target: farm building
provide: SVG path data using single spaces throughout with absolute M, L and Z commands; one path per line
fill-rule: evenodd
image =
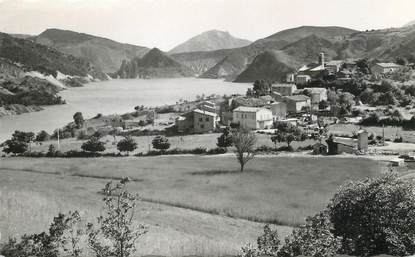
M 284 102 L 274 102 L 269 105 L 269 109 L 271 110 L 274 120 L 276 120 L 285 119 L 287 115 L 287 104 Z
M 395 63 L 376 63 L 371 69 L 372 73 L 377 74 L 386 74 L 395 72 L 402 68 L 401 67 L 401 66 Z
M 274 84 L 276 85 L 272 85 L 272 92 L 275 92 L 280 94 L 283 96 L 289 96 L 293 95 L 297 88 L 295 84 Z
M 233 110 L 233 124 L 239 124 L 240 128 L 251 129 L 264 129 L 272 127 L 273 121 L 272 112 L 269 110 L 264 108 L 250 107 L 245 107 L 241 106 Z
M 312 107 L 311 106 L 311 102 L 310 97 L 303 95 L 294 95 L 292 96 L 287 96 L 283 98 L 283 100 L 287 105 L 287 112 L 290 113 L 298 113 L 302 111 L 306 108 Z
M 188 112 L 184 114 L 183 114 L 177 118 L 176 118 L 175 123 L 176 129 L 177 127 L 177 132 L 182 133 L 193 133 L 193 121 L 194 115 L 193 117 L 193 112 Z
M 202 133 L 211 132 L 216 130 L 216 126 L 218 121 L 218 117 L 216 113 L 206 111 L 198 109 L 193 110 L 193 112 L 194 117 L 193 118 L 193 125 L 194 133 Z

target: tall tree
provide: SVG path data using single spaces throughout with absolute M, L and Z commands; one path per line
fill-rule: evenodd
M 76 112 L 73 116 L 74 121 L 77 127 L 78 128 L 82 128 L 84 123 L 84 119 L 82 113 L 80 112 Z
M 247 162 L 253 159 L 255 154 L 254 151 L 254 147 L 256 142 L 256 138 L 255 134 L 249 131 L 241 129 L 242 130 L 236 130 L 232 132 L 232 139 L 236 150 L 235 151 L 236 158 L 240 165 L 240 170 L 242 173 Z

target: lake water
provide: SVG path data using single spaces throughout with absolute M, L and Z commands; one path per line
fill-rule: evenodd
M 0 142 L 2 142 L 10 137 L 14 130 L 32 131 L 37 132 L 41 130 L 45 130 L 51 132 L 55 129 L 63 126 L 73 120 L 72 116 L 75 112 L 79 111 L 83 113 L 84 118 L 90 118 L 99 113 L 106 114 L 112 114 L 116 113 L 120 114 L 133 111 L 135 106 L 139 105 L 152 106 L 157 106 L 167 104 L 173 104 L 180 99 L 187 100 L 194 100 L 197 95 L 225 94 L 244 93 L 251 84 L 232 83 L 219 80 L 207 79 L 185 78 L 179 78 L 175 79 L 127 80 L 115 80 L 100 82 L 89 83 L 83 87 L 67 89 L 59 94 L 66 100 L 67 104 L 54 106 L 47 106 L 43 111 L 4 117 L 0 117 Z

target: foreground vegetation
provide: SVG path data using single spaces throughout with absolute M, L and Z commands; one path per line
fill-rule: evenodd
M 239 173 L 239 167 L 233 156 L 161 156 L 163 157 L 74 159 L 48 158 L 33 159 L 17 158 L 6 158 L 1 160 L 0 170 L 10 170 L 14 174 L 31 172 L 37 175 L 39 180 L 45 175 L 52 175 L 60 177 L 65 181 L 69 181 L 75 178 L 81 178 L 85 180 L 81 184 L 87 186 L 90 178 L 117 179 L 127 176 L 135 182 L 130 185 L 132 190 L 138 191 L 144 200 L 206 212 L 257 221 L 288 225 L 297 225 L 302 223 L 305 217 L 314 213 L 324 206 L 338 186 L 348 180 L 375 176 L 382 172 L 382 165 L 374 161 L 365 159 L 335 158 L 330 157 L 322 158 L 287 157 L 259 158 L 253 159 L 247 164 L 243 173 Z M 333 169 L 332 162 L 336 162 L 336 169 Z
M 268 256 L 289 257 L 302 255 L 307 256 L 333 256 L 337 254 L 343 254 L 357 256 L 370 256 L 382 254 L 387 254 L 395 256 L 407 256 L 415 253 L 415 224 L 414 213 L 415 207 L 414 186 L 413 181 L 399 179 L 397 174 L 391 173 L 377 178 L 354 182 L 350 182 L 339 189 L 326 207 L 316 215 L 308 217 L 305 224 L 294 230 L 290 236 L 286 238 L 284 243 L 279 240 L 277 230 L 273 231 L 266 225 L 264 229 L 264 234 L 257 239 L 257 249 L 250 246 L 243 248 L 243 256 Z

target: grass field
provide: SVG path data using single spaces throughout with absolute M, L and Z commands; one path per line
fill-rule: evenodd
M 356 132 L 362 128 L 367 130 L 369 133 L 373 133 L 378 136 L 382 136 L 384 130 L 386 140 L 387 139 L 391 139 L 393 141 L 396 137 L 402 136 L 404 142 L 415 143 L 415 131 L 408 130 L 404 130 L 400 127 L 387 126 L 383 129 L 382 127 L 368 126 L 361 127 L 357 125 L 351 124 L 335 124 L 330 126 L 330 132 L 341 135 L 343 134 L 347 134 L 351 136 L 354 132 Z
M 168 137 L 171 147 L 169 148 L 193 149 L 199 147 L 205 147 L 209 149 L 216 148 L 217 138 L 221 135 L 218 133 L 212 133 L 210 134 L 202 134 L 182 136 L 178 136 Z M 151 141 L 154 136 L 141 136 L 133 138 L 137 142 L 138 148 L 133 152 L 135 153 L 143 152 L 144 153 L 151 149 Z M 76 150 L 80 150 L 81 146 L 84 141 L 73 138 L 61 140 L 61 151 Z M 270 139 L 270 135 L 257 134 L 257 140 L 256 147 L 265 145 L 273 147 L 274 145 Z M 113 136 L 107 136 L 101 139 L 102 141 L 106 142 L 106 152 L 118 152 L 116 148 L 116 144 L 113 144 Z M 42 143 L 41 145 L 32 144 L 32 151 L 40 151 L 47 152 L 49 145 L 52 144 L 57 145 L 57 141 L 50 141 Z M 293 142 L 292 145 L 295 149 L 300 146 L 305 146 L 316 143 L 312 140 L 308 140 L 301 142 Z M 282 146 L 287 144 L 280 143 L 276 146 Z M 121 137 L 117 137 L 117 142 L 123 138 Z
M 302 223 L 305 217 L 313 214 L 325 206 L 339 185 L 348 180 L 374 176 L 383 171 L 383 164 L 362 158 L 310 157 L 286 157 L 258 158 L 248 163 L 245 173 L 240 173 L 234 157 L 226 156 L 167 156 L 135 158 L 102 158 L 90 159 L 6 158 L 0 159 L 0 208 L 8 211 L 0 213 L 0 226 L 4 240 L 5 235 L 20 235 L 24 232 L 31 232 L 46 228 L 52 217 L 60 210 L 79 209 L 88 217 L 92 217 L 99 213 L 100 195 L 96 194 L 110 178 L 128 176 L 134 180 L 130 186 L 131 190 L 139 193 L 145 201 L 140 211 L 140 220 L 151 225 L 151 231 L 142 244 L 142 254 L 159 254 L 173 256 L 193 255 L 216 256 L 236 253 L 245 243 L 254 241 L 260 232 L 262 225 L 253 221 L 273 222 L 285 225 L 296 225 Z M 290 229 L 280 225 L 281 234 L 287 234 Z

